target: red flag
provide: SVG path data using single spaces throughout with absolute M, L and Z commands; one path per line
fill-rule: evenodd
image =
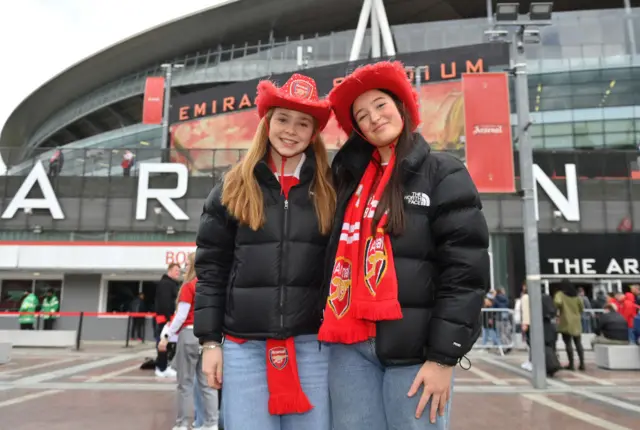
M 165 80 L 164 77 L 148 77 L 146 80 L 143 107 L 143 124 L 161 124 L 163 116 L 164 88 L 164 84 Z
M 511 133 L 509 95 L 507 73 L 467 73 L 462 75 L 462 83 L 464 99 L 465 113 L 466 160 L 468 169 L 480 193 L 515 193 L 514 160 Z

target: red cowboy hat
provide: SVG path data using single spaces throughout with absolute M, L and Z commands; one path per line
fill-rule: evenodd
M 414 131 L 420 123 L 420 115 L 418 101 L 418 96 L 406 74 L 404 66 L 401 62 L 382 61 L 357 68 L 354 72 L 349 75 L 329 93 L 328 98 L 341 129 L 349 136 L 354 128 L 352 117 L 352 106 L 357 97 L 369 90 L 378 89 L 386 90 L 394 94 L 404 105 L 412 121 Z
M 309 114 L 317 121 L 318 125 L 319 131 L 323 130 L 327 124 L 331 115 L 331 106 L 329 100 L 319 100 L 316 84 L 312 78 L 297 73 L 292 75 L 286 83 L 281 87 L 277 88 L 274 83 L 268 80 L 260 81 L 257 87 L 257 94 L 256 103 L 260 118 L 264 117 L 270 108 L 277 107 L 303 112 Z

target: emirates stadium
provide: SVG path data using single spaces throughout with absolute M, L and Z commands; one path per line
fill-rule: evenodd
M 139 291 L 153 306 L 155 282 L 170 262 L 183 263 L 193 244 L 204 199 L 219 176 L 242 157 L 258 122 L 254 104 L 256 82 L 267 77 L 281 84 L 293 71 L 312 75 L 324 95 L 356 66 L 391 57 L 403 61 L 419 95 L 423 122 L 419 128 L 434 150 L 450 151 L 472 163 L 465 133 L 462 75 L 495 71 L 505 76 L 509 85 L 511 143 L 505 154 L 485 154 L 484 163 L 491 164 L 507 153 L 506 165 L 513 164 L 514 189 L 498 191 L 480 188 L 491 234 L 492 284 L 517 295 L 524 277 L 523 209 L 519 191 L 518 118 L 516 114 L 515 67 L 513 39 L 499 25 L 510 12 L 503 2 L 487 0 L 229 0 L 214 7 L 171 21 L 122 41 L 66 69 L 37 89 L 17 106 L 0 132 L 0 151 L 8 171 L 0 180 L 0 327 L 15 325 L 14 318 L 1 316 L 3 310 L 16 310 L 23 291 L 56 290 L 63 311 L 120 312 Z M 541 271 L 547 285 L 567 276 L 591 291 L 600 285 L 612 292 L 640 279 L 640 4 L 637 0 L 557 0 L 553 2 L 519 1 L 519 12 L 506 20 L 527 20 L 524 51 L 531 123 L 526 127 L 533 145 Z M 86 338 L 110 339 L 127 321 L 115 318 L 84 328 Z M 324 132 L 328 151 L 334 153 L 345 141 L 334 122 Z M 146 92 L 156 88 L 155 122 L 145 119 Z M 537 6 L 553 4 L 539 17 L 546 25 L 535 26 Z

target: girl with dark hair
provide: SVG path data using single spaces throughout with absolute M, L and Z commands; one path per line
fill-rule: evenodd
M 319 339 L 330 344 L 329 388 L 332 401 L 333 428 L 337 430 L 448 429 L 453 368 L 471 348 L 481 331 L 480 313 L 489 284 L 488 231 L 478 193 L 464 164 L 449 154 L 435 153 L 415 130 L 420 121 L 417 97 L 401 63 L 381 62 L 359 68 L 331 91 L 328 97 L 340 126 L 350 137 L 335 157 L 332 167 L 338 194 L 336 217 L 327 252 L 326 278 L 329 292 Z
M 205 203 L 196 240 L 197 247 L 195 266 L 198 277 L 195 318 L 195 331 L 203 347 L 203 369 L 213 387 L 223 389 L 222 408 L 226 429 L 293 430 L 330 430 L 330 411 L 328 385 L 329 348 L 319 346 L 317 338 L 324 303 L 323 262 L 335 211 L 335 192 L 331 183 L 326 149 L 319 135 L 331 116 L 330 102 L 318 98 L 315 82 L 310 77 L 294 74 L 280 89 L 269 81 L 262 81 L 258 86 L 256 103 L 261 119 L 249 152 L 214 188 Z

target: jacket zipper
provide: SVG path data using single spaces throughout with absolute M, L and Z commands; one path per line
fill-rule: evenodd
M 280 302 L 280 329 L 284 332 L 284 293 L 283 270 L 283 259 L 285 255 L 286 236 L 288 229 L 288 208 L 289 210 L 288 198 L 285 197 L 284 204 L 283 229 L 282 234 L 280 252 L 280 274 L 279 272 L 280 288 L 279 294 Z

